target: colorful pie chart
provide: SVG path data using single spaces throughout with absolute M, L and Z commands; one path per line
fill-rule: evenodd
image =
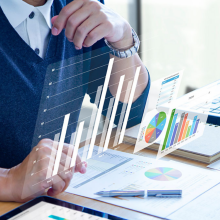
M 154 168 L 149 170 L 145 172 L 145 176 L 150 179 L 160 181 L 170 181 L 178 179 L 182 176 L 182 173 L 178 170 L 172 168 L 164 167 L 156 167 L 158 168 Z
M 148 143 L 152 143 L 158 139 L 162 132 L 166 124 L 166 114 L 165 112 L 161 112 L 154 116 L 153 118 L 150 122 L 148 126 L 147 127 L 145 134 L 145 142 Z

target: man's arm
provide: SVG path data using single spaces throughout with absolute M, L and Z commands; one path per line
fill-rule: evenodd
M 133 41 L 131 28 L 127 21 L 101 3 L 96 0 L 74 0 L 62 9 L 59 15 L 52 18 L 53 27 L 52 32 L 53 35 L 59 35 L 61 31 L 65 28 L 65 34 L 68 40 L 74 43 L 76 49 L 82 49 L 82 47 L 90 47 L 100 40 L 104 38 L 116 48 L 121 49 L 128 49 L 133 45 Z M 137 54 L 127 59 L 122 59 L 109 55 L 115 58 L 115 60 L 110 81 L 110 85 L 109 89 L 114 96 L 117 91 L 120 76 L 125 75 L 125 81 L 123 85 L 123 90 L 126 90 L 128 82 L 133 79 L 138 66 L 141 66 L 141 73 L 138 80 L 138 84 L 133 102 L 141 95 L 148 84 L 148 73 L 138 54 Z M 123 101 L 125 93 L 121 94 L 120 101 Z

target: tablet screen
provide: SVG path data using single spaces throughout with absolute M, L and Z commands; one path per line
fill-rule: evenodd
M 107 219 L 102 217 L 92 215 L 84 212 L 82 212 L 84 208 L 79 207 L 78 209 L 82 209 L 80 210 L 75 210 L 65 207 L 63 207 L 49 203 L 42 201 L 31 207 L 11 218 L 9 219 L 12 220 L 70 220 L 74 219 L 74 220 L 78 219 L 87 220 L 96 220 Z

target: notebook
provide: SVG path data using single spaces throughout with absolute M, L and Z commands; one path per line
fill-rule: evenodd
M 220 126 L 210 125 L 212 124 L 206 124 L 205 130 L 203 136 L 191 142 L 172 152 L 171 155 L 174 155 L 194 160 L 209 164 L 219 159 L 220 157 Z M 130 144 L 135 145 L 138 133 L 140 126 L 140 124 L 126 130 L 123 142 L 126 143 Z M 160 143 L 156 143 L 148 147 L 148 149 L 156 150 L 157 151 Z M 140 152 L 139 154 L 144 154 Z

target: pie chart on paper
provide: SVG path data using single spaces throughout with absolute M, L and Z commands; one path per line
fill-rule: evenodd
M 154 119 L 152 119 L 147 127 L 145 134 L 145 142 L 148 143 L 152 143 L 158 139 L 162 133 L 164 128 L 166 124 L 166 114 L 165 112 L 161 112 L 159 113 L 152 118 Z
M 178 179 L 182 176 L 182 174 L 179 170 L 171 168 L 165 167 L 156 167 L 158 168 L 154 168 L 149 170 L 145 172 L 145 176 L 150 179 L 160 181 L 170 181 Z

